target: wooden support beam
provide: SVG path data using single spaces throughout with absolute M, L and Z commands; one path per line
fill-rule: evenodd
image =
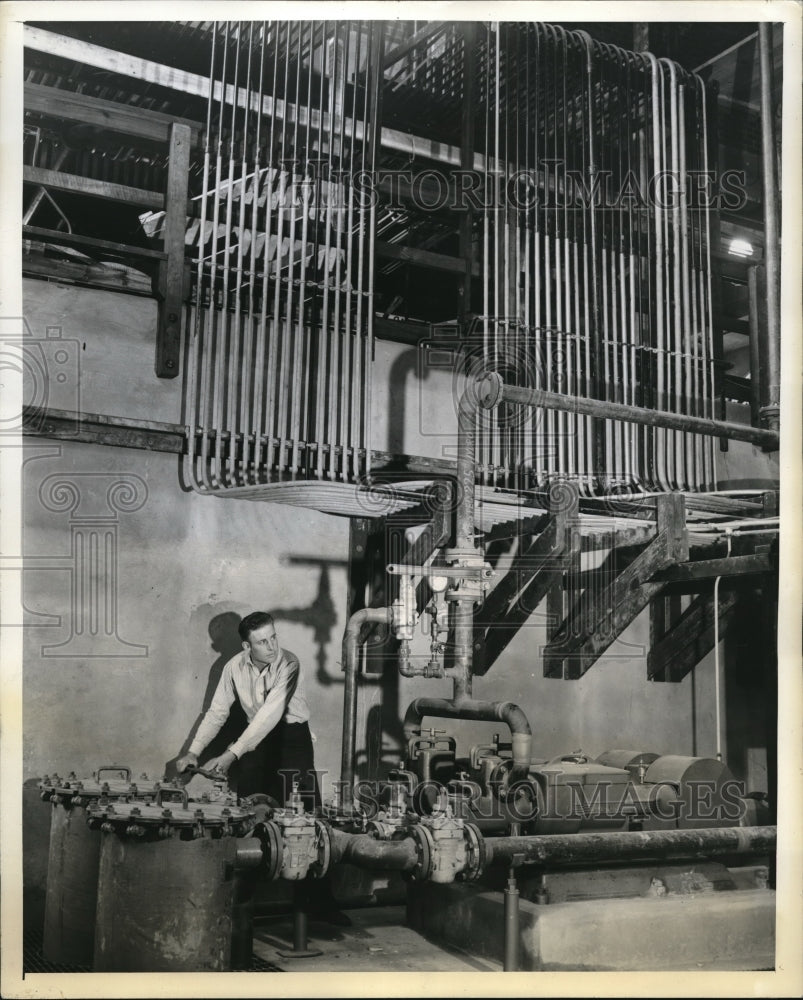
M 22 254 L 22 276 L 39 278 L 93 288 L 109 290 L 148 297 L 152 297 L 152 279 L 134 268 L 123 270 L 112 268 L 100 263 L 89 263 L 55 259 L 42 253 L 33 251 Z
M 117 202 L 160 210 L 164 208 L 165 196 L 161 193 L 98 180 L 68 173 L 25 165 L 23 169 L 23 181 L 50 189 L 91 196 Z
M 682 494 L 668 494 L 657 499 L 657 536 L 614 581 L 596 595 L 589 588 L 544 650 L 544 671 L 546 676 L 559 676 L 561 671 L 566 679 L 577 679 L 585 673 L 666 584 L 650 582 L 655 573 L 674 562 L 688 558 L 688 541 L 686 535 L 684 498 Z
M 375 246 L 377 255 L 382 258 L 400 261 L 429 269 L 451 273 L 463 276 L 466 270 L 466 263 L 462 258 L 409 246 L 377 240 Z M 478 269 L 474 269 L 479 273 Z
M 162 251 L 109 241 L 92 237 L 34 226 L 26 225 L 23 228 L 23 239 L 30 239 L 60 245 L 81 247 L 91 250 L 97 250 L 122 256 L 162 261 L 166 259 L 166 254 Z
M 569 560 L 580 550 L 580 539 L 578 521 L 578 496 L 576 488 L 572 488 L 568 502 L 553 503 L 545 528 L 514 560 L 513 564 L 488 597 L 475 616 L 474 651 L 474 674 L 481 675 L 487 672 L 552 589 L 563 585 L 563 577 Z
M 173 90 L 207 99 L 209 92 L 209 78 L 124 53 L 25 24 L 23 38 L 25 47 Z M 389 128 L 383 127 L 380 134 L 381 145 L 385 148 L 411 156 L 457 166 L 461 166 L 461 149 L 456 146 Z M 315 108 L 308 114 L 307 109 L 267 95 L 262 97 L 261 110 L 263 116 L 281 118 L 288 122 L 317 129 L 321 116 Z M 248 103 L 246 88 L 227 83 L 224 88 L 218 80 L 213 87 L 213 100 L 259 110 L 258 98 L 252 92 Z M 363 138 L 363 123 L 346 117 L 344 124 L 346 134 L 359 141 Z M 473 165 L 475 170 L 487 169 L 485 155 L 476 152 Z M 323 114 L 323 132 L 330 131 L 329 115 Z
M 650 681 L 680 682 L 714 646 L 714 614 L 713 593 L 699 594 L 691 603 L 678 620 L 650 649 L 647 659 L 647 676 Z M 724 635 L 739 598 L 737 590 L 721 591 L 719 599 L 719 628 L 720 636 Z
M 27 436 L 43 437 L 149 450 L 165 451 L 180 454 L 186 453 L 186 428 L 182 425 L 81 412 L 67 411 L 53 408 L 23 407 L 23 434 Z M 402 455 L 376 450 L 371 452 L 374 472 L 403 472 L 416 476 L 455 477 L 456 463 L 424 456 Z M 370 519 L 374 525 L 378 519 Z
M 549 515 L 545 513 L 539 513 L 529 517 L 520 517 L 496 524 L 484 534 L 483 542 L 487 546 L 492 543 L 516 538 L 520 539 L 528 535 L 540 535 L 546 528 L 549 521 Z
M 415 48 L 432 37 L 443 29 L 445 22 L 437 21 L 435 22 L 427 22 L 424 27 L 419 30 L 385 56 L 383 60 L 383 69 L 387 69 L 395 64 Z
M 23 424 L 23 433 L 27 436 L 45 437 L 58 440 L 65 440 L 179 454 L 186 453 L 186 439 L 184 426 L 175 424 L 141 420 L 133 421 L 123 418 L 92 413 L 80 413 L 58 409 L 24 406 L 22 410 Z
M 429 324 L 415 321 L 391 319 L 377 314 L 374 321 L 374 335 L 376 339 L 416 346 L 431 335 L 431 328 Z
M 718 577 L 728 577 L 766 573 L 777 571 L 777 563 L 768 552 L 747 555 L 735 556 L 718 559 L 701 560 L 679 563 L 659 570 L 650 578 L 654 582 L 673 583 L 699 581 L 709 581 Z
M 175 123 L 171 127 L 163 239 L 167 260 L 160 267 L 159 293 L 161 298 L 157 334 L 155 371 L 159 378 L 175 378 L 179 373 L 184 274 L 184 255 L 191 133 L 187 126 Z
M 24 111 L 97 126 L 107 132 L 119 133 L 158 142 L 169 142 L 171 125 L 177 122 L 190 127 L 192 144 L 197 143 L 203 128 L 201 123 L 176 117 L 118 102 L 92 97 L 84 94 L 53 87 L 26 82 L 24 86 Z

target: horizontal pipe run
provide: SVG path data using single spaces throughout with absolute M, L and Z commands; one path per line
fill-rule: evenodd
M 627 859 L 685 857 L 707 857 L 712 855 L 771 854 L 776 848 L 777 830 L 775 826 L 725 827 L 721 828 L 591 833 L 560 835 L 485 838 L 487 864 L 499 865 L 524 864 L 557 865 L 585 862 L 594 863 Z
M 524 388 L 506 385 L 496 373 L 488 373 L 479 380 L 477 395 L 482 406 L 490 409 L 502 402 L 555 410 L 605 419 L 620 420 L 639 424 L 744 441 L 771 450 L 777 450 L 779 446 L 779 436 L 777 432 L 740 424 L 646 408 L 591 398 L 570 396 L 533 388 Z
M 367 834 L 353 834 L 335 829 L 332 832 L 332 850 L 331 859 L 332 863 L 350 863 L 363 868 L 379 870 L 412 871 L 418 863 L 416 843 L 413 838 L 406 838 L 396 841 L 380 841 Z

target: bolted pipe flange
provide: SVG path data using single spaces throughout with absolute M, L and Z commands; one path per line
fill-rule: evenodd
M 416 843 L 417 863 L 406 877 L 413 881 L 424 881 L 430 877 L 432 868 L 432 861 L 435 849 L 434 840 L 430 831 L 427 827 L 419 823 L 410 828 L 410 833 Z
M 259 838 L 262 847 L 265 869 L 265 877 L 269 880 L 274 880 L 278 878 L 282 867 L 283 855 L 283 840 L 278 826 L 273 821 L 267 820 L 254 826 L 253 836 Z
M 504 382 L 501 376 L 496 372 L 487 372 L 477 379 L 475 386 L 475 392 L 476 398 L 480 406 L 487 409 L 491 409 L 497 406 L 501 402 L 504 388 Z
M 473 881 L 479 878 L 484 871 L 487 855 L 485 840 L 476 824 L 466 823 L 464 827 L 464 835 L 466 847 L 466 866 L 461 872 L 457 874 L 456 878 L 462 881 Z
M 332 853 L 332 831 L 330 825 L 322 820 L 315 819 L 315 838 L 314 849 L 317 857 L 309 864 L 308 875 L 314 878 L 322 878 L 327 872 L 330 865 Z

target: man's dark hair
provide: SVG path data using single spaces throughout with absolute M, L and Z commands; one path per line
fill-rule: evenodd
M 240 621 L 238 628 L 239 635 L 243 642 L 248 642 L 249 635 L 254 631 L 260 628 L 270 625 L 274 625 L 274 620 L 272 615 L 266 612 L 261 611 L 257 611 L 249 614 Z

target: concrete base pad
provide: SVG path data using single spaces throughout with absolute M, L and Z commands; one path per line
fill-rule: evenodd
M 525 971 L 579 971 L 762 970 L 774 968 L 775 892 L 757 889 L 646 898 L 597 899 L 540 905 L 522 900 L 520 904 L 520 970 Z M 476 955 L 501 961 L 504 954 L 504 900 L 501 892 L 487 891 L 462 883 L 444 885 L 426 883 L 409 885 L 408 914 L 410 925 L 431 939 L 459 946 Z

